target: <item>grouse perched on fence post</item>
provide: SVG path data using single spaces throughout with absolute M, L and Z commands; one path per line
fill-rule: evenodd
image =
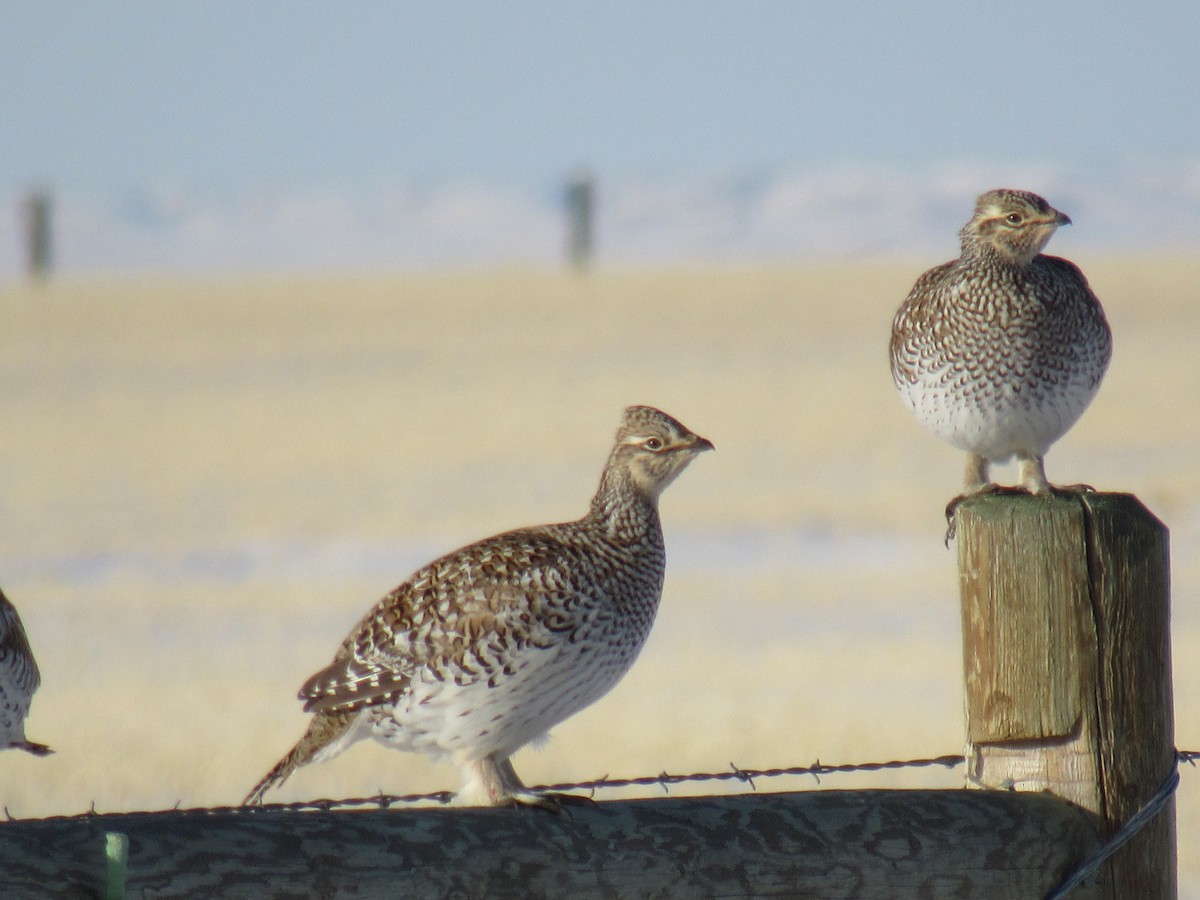
M 26 740 L 23 722 L 28 714 L 33 694 L 40 685 L 40 675 L 17 610 L 0 589 L 0 749 L 20 749 L 41 757 L 53 752 L 48 746 Z
M 329 759 L 359 739 L 370 737 L 395 748 L 451 759 L 460 767 L 464 783 L 458 799 L 466 804 L 555 806 L 555 800 L 531 791 L 518 778 L 509 759 L 515 751 L 606 694 L 630 668 L 648 636 L 659 602 L 664 578 L 665 552 L 657 504 L 661 492 L 698 454 L 714 446 L 656 408 L 627 407 L 588 513 L 579 521 L 515 530 L 468 545 L 423 567 L 376 605 L 348 635 L 329 666 L 306 681 L 299 695 L 313 716 L 302 739 L 253 789 L 243 803 L 262 803 L 263 794 L 306 763 Z
M 903 399 L 924 426 L 939 437 L 968 453 L 963 496 L 996 488 L 989 480 L 989 463 L 1018 459 L 1021 489 L 1035 494 L 1053 490 L 1045 476 L 1044 457 L 1049 447 L 1071 428 L 1096 394 L 1111 357 L 1111 332 L 1100 304 L 1080 270 L 1069 261 L 1040 253 L 1056 229 L 1072 221 L 1036 194 L 1003 188 L 980 195 L 972 218 L 961 231 L 961 257 L 927 271 L 917 281 L 894 318 L 890 343 L 891 372 Z

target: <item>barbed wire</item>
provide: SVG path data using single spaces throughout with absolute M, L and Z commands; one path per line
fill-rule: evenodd
M 677 775 L 663 772 L 658 775 L 616 779 L 605 776 L 589 781 L 534 785 L 529 789 L 539 792 L 563 793 L 569 791 L 587 791 L 591 797 L 600 789 L 658 786 L 667 794 L 672 785 L 718 781 L 740 781 L 756 791 L 755 781 L 783 777 L 811 777 L 819 783 L 823 775 L 934 767 L 950 769 L 963 764 L 965 760 L 961 754 L 878 762 L 828 764 L 818 761 L 806 766 L 753 769 L 742 768 L 731 762 L 728 771 Z M 382 809 L 405 804 L 434 803 L 445 806 L 454 799 L 454 791 L 444 791 L 401 795 L 378 794 L 367 797 L 337 799 L 325 798 L 304 801 L 245 806 L 185 808 L 175 807 L 169 811 L 180 814 L 207 815 L 232 812 L 250 814 L 268 811 L 325 811 L 373 806 Z M 1158 793 L 1166 789 L 1167 799 L 1179 785 L 1178 763 L 1187 763 L 1195 767 L 1200 757 L 1200 751 L 1177 751 L 1173 775 Z M 105 814 L 97 812 L 94 802 L 88 811 L 74 815 L 47 817 L 53 819 L 93 818 Z M 1164 800 L 1146 814 L 1146 822 L 1165 804 Z M 3 812 L 8 821 L 19 821 L 4 806 Z M 1151 806 L 1159 798 L 1157 793 L 1146 806 Z M 1134 832 L 1145 823 L 1140 821 L 1134 828 Z M 140 814 L 124 811 L 121 815 Z
M 807 766 L 760 769 L 744 769 L 731 762 L 729 771 L 677 775 L 663 772 L 658 775 L 626 778 L 611 778 L 606 775 L 590 781 L 536 785 L 529 787 L 533 792 L 562 793 L 585 790 L 593 798 L 597 790 L 657 786 L 668 794 L 671 786 L 692 782 L 737 781 L 750 785 L 751 790 L 757 790 L 755 780 L 792 776 L 806 776 L 814 778 L 819 784 L 822 775 L 929 767 L 953 768 L 964 763 L 963 755 L 945 755 L 937 757 L 862 763 L 828 764 L 817 761 Z M 368 806 L 376 806 L 384 810 L 395 805 L 427 802 L 448 803 L 455 797 L 452 791 L 397 796 L 380 793 L 374 796 L 336 800 L 328 799 L 264 805 L 256 808 L 278 810 L 323 810 Z
M 819 783 L 822 775 L 933 767 L 953 768 L 964 763 L 963 755 L 944 755 L 936 757 L 861 763 L 827 764 L 817 761 L 807 766 L 783 767 L 764 769 L 744 769 L 731 762 L 729 771 L 677 775 L 663 772 L 658 775 L 626 778 L 611 778 L 606 775 L 590 781 L 534 785 L 530 789 L 536 792 L 563 793 L 573 791 L 585 791 L 593 798 L 597 790 L 657 786 L 667 793 L 672 785 L 704 782 L 737 781 L 747 784 L 753 790 L 757 790 L 756 780 L 783 777 L 811 777 Z M 395 805 L 425 803 L 450 804 L 455 794 L 449 790 L 429 793 L 401 795 L 378 794 L 368 797 L 333 799 L 327 798 L 289 803 L 267 804 L 257 808 L 280 810 L 323 810 L 374 806 L 385 809 Z M 1177 761 L 1195 765 L 1200 756 L 1200 751 L 1176 751 Z
M 606 775 L 590 781 L 535 785 L 529 789 L 536 792 L 564 793 L 570 791 L 586 791 L 591 798 L 598 789 L 617 789 L 633 787 L 658 786 L 667 794 L 671 786 L 693 782 L 738 781 L 749 785 L 752 790 L 757 790 L 755 780 L 792 776 L 813 777 L 819 783 L 823 775 L 929 767 L 953 768 L 965 762 L 963 755 L 944 755 L 937 757 L 860 763 L 826 764 L 818 761 L 806 766 L 760 769 L 744 769 L 730 762 L 730 770 L 710 773 L 670 774 L 664 771 L 658 775 L 626 778 L 611 778 Z M 367 807 L 385 809 L 399 805 L 431 804 L 447 805 L 455 798 L 455 792 L 443 791 L 397 795 L 380 793 L 372 796 L 337 799 L 322 798 L 305 801 L 256 805 L 188 808 L 174 807 L 170 811 L 178 814 L 201 815 L 233 812 L 251 814 L 263 811 L 323 811 Z M 96 811 L 94 802 L 88 811 L 72 815 L 49 817 L 55 819 L 91 818 L 105 814 Z M 4 807 L 3 812 L 8 821 L 17 821 Z M 137 814 L 123 811 L 122 815 Z

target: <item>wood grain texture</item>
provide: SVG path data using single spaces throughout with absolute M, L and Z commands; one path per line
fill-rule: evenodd
M 1079 627 L 1089 606 L 1083 515 L 1077 504 L 1017 496 L 980 498 L 966 502 L 959 507 L 958 546 L 960 582 L 964 601 L 964 642 L 965 684 L 968 696 L 968 739 L 975 743 L 1067 737 L 1078 728 L 1082 712 L 1080 703 L 1092 690 L 1080 681 L 1090 675 L 1077 666 L 1081 657 L 1090 653 L 1091 634 Z M 1030 679 L 1037 680 L 1037 689 L 1030 690 Z
M 1097 645 L 1100 795 L 1102 799 L 1101 814 L 1111 829 L 1131 817 L 1166 778 L 1175 764 L 1173 698 L 1171 677 L 1169 536 L 1166 527 L 1132 496 L 1098 494 L 1081 498 L 1087 515 L 1090 581 L 1096 613 Z M 1176 829 L 1174 800 L 1126 847 L 1114 857 L 1113 896 L 1175 897 Z
M 557 815 L 526 809 L 436 809 L 373 811 L 299 812 L 266 808 L 111 815 L 0 823 L 0 893 L 5 897 L 97 897 L 104 883 L 104 834 L 115 831 L 129 835 L 127 898 L 262 897 L 311 898 L 453 897 L 458 898 L 689 898 L 810 897 L 833 898 L 1041 898 L 1098 844 L 1096 819 L 1053 796 L 990 792 L 923 791 L 833 791 L 620 801 L 576 807 Z M 1078 898 L 1100 897 L 1101 884 L 1079 890 Z
M 1073 496 L 984 495 L 963 502 L 957 509 L 958 560 L 962 593 L 969 781 L 981 787 L 1051 792 L 1100 815 L 1112 834 L 1160 788 L 1175 763 L 1170 669 L 1168 536 L 1166 528 L 1129 494 L 1088 494 Z M 1173 802 L 1108 863 L 1112 897 L 1166 898 L 1175 896 L 1175 820 Z

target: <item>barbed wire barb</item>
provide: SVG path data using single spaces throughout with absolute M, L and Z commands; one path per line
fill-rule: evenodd
M 810 774 L 817 786 L 821 786 L 820 770 L 822 765 L 818 756 L 810 766 L 811 771 Z
M 753 777 L 750 773 L 742 770 L 731 761 L 729 764 L 736 776 L 745 783 L 749 784 L 751 790 L 757 791 L 757 788 L 754 782 Z

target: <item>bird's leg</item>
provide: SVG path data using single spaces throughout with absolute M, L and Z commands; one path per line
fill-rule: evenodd
M 1032 495 L 1044 494 L 1050 491 L 1051 487 L 1047 481 L 1044 469 L 1044 458 L 1039 455 L 1024 455 L 1018 454 L 1019 476 L 1019 482 L 1022 488 Z
M 988 459 L 976 453 L 968 451 L 964 474 L 964 489 L 958 500 L 983 491 L 989 486 L 989 471 L 990 465 Z
M 958 505 L 970 496 L 994 489 L 989 480 L 989 471 L 990 463 L 986 458 L 976 453 L 968 452 L 964 475 L 964 487 L 963 492 L 950 500 L 945 509 L 945 514 L 947 526 L 944 542 L 947 547 L 954 537 L 956 528 L 955 513 Z
M 1086 484 L 1063 486 L 1050 485 L 1046 477 L 1044 467 L 1044 457 L 1040 455 L 1016 453 L 1019 470 L 1019 485 L 1015 487 L 1001 487 L 987 482 L 988 460 L 970 452 L 968 456 L 964 493 L 952 499 L 946 508 L 947 528 L 945 542 L 947 546 L 955 534 L 955 512 L 959 504 L 969 496 L 983 492 L 1026 493 L 1036 496 L 1051 494 L 1070 496 L 1080 493 L 1093 492 L 1094 488 Z
M 498 802 L 505 802 L 518 806 L 528 806 L 556 810 L 557 806 L 552 799 L 547 798 L 542 795 L 529 790 L 517 774 L 509 758 L 496 759 L 496 770 L 500 776 L 500 782 L 503 793 Z
M 564 805 L 590 805 L 594 802 L 589 797 L 555 792 L 534 792 L 526 788 L 514 769 L 510 759 L 506 758 L 498 764 L 501 770 L 505 772 L 510 784 L 517 789 L 513 794 L 513 802 L 519 805 L 533 806 L 555 812 L 559 812 Z
M 530 806 L 556 810 L 556 803 L 528 789 L 523 783 L 506 757 L 498 757 L 493 754 L 476 760 L 467 761 L 463 766 L 465 777 L 463 787 L 459 794 L 460 800 L 467 805 L 496 806 Z
M 517 774 L 510 760 L 493 754 L 483 758 L 466 762 L 463 767 L 466 777 L 458 798 L 467 805 L 529 807 L 559 812 L 564 803 L 589 803 L 588 798 L 554 793 L 538 793 L 527 788 Z
M 1095 489 L 1089 484 L 1051 485 L 1046 478 L 1044 470 L 1044 458 L 1040 456 L 1032 456 L 1026 457 L 1018 456 L 1022 488 L 1034 495 L 1045 494 L 1054 494 L 1062 496 L 1072 496 L 1082 493 L 1092 493 Z

